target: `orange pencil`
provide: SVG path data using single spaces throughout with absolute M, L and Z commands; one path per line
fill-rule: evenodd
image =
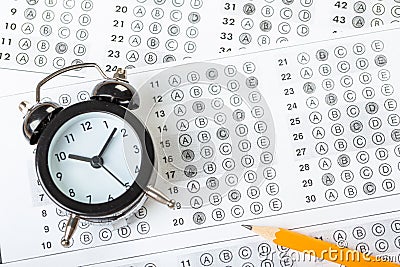
M 333 244 L 288 230 L 280 228 L 264 226 L 241 225 L 244 227 L 269 240 L 274 242 L 275 244 L 279 245 L 326 260 L 332 262 L 344 265 L 348 267 L 400 267 L 396 264 L 391 262 L 384 261 L 381 259 L 353 250 L 347 248 L 343 248 Z

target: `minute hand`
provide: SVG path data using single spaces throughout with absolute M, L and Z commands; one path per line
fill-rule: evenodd
M 117 181 L 123 186 L 125 187 L 125 184 L 115 175 L 107 168 L 102 164 L 103 165 L 99 165 L 109 174 Z
M 101 158 L 105 151 L 112 139 L 117 129 L 118 128 L 114 128 L 111 133 L 103 147 L 100 152 L 98 156 L 99 157 Z

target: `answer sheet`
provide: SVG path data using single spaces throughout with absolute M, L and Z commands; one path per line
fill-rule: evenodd
M 5 129 L 1 143 L 5 151 L 13 151 L 2 156 L 5 178 L 0 180 L 2 201 L 1 212 L 7 216 L 1 223 L 1 257 L 3 263 L 28 264 L 88 265 L 129 258 L 128 266 L 171 266 L 169 262 L 177 262 L 175 266 L 203 266 L 198 256 L 204 250 L 226 248 L 225 240 L 230 240 L 232 257 L 223 253 L 218 260 L 240 261 L 240 256 L 232 251 L 249 240 L 248 247 L 254 249 L 254 239 L 245 239 L 251 234 L 239 225 L 246 223 L 276 225 L 289 228 L 301 228 L 305 233 L 314 234 L 319 229 L 309 230 L 308 226 L 323 225 L 333 231 L 336 227 L 334 222 L 348 222 L 347 227 L 356 227 L 357 217 L 366 220 L 365 229 L 379 236 L 382 228 L 387 229 L 377 245 L 364 241 L 375 254 L 389 254 L 397 251 L 398 241 L 395 237 L 399 222 L 391 217 L 398 208 L 399 190 L 397 175 L 399 171 L 399 119 L 397 102 L 399 78 L 394 74 L 399 64 L 397 46 L 393 39 L 400 31 L 397 27 L 330 40 L 185 64 L 169 64 L 130 71 L 129 81 L 139 91 L 141 106 L 135 113 L 145 122 L 156 145 L 161 178 L 156 185 L 165 193 L 181 202 L 177 209 L 171 210 L 150 200 L 125 226 L 115 231 L 111 225 L 90 225 L 82 223 L 74 237 L 73 245 L 66 249 L 59 244 L 67 217 L 65 213 L 51 204 L 38 185 L 34 170 L 34 147 L 29 147 L 21 132 L 22 116 L 17 109 L 19 101 L 35 99 L 30 85 L 21 82 L 20 93 L 11 92 L 0 99 Z M 56 87 L 51 85 L 43 92 L 46 99 L 68 105 L 89 96 L 93 87 L 99 80 L 81 82 L 82 78 L 66 77 L 71 85 Z M 11 78 L 22 74 L 31 81 L 42 79 L 42 75 L 7 70 Z M 257 260 L 248 261 L 255 266 L 269 259 L 254 252 Z M 336 241 L 352 239 L 350 235 L 341 234 Z M 320 235 L 330 240 L 332 233 L 328 231 Z M 160 133 L 158 126 L 165 126 L 169 131 Z M 375 222 L 382 224 L 378 229 L 371 229 Z M 172 157 L 172 161 L 163 161 L 163 155 Z M 167 116 L 156 117 L 162 109 Z M 161 146 L 167 140 L 171 143 L 171 147 Z M 271 259 L 282 266 L 281 258 Z M 167 177 L 172 170 L 175 174 L 174 178 Z M 215 258 L 214 266 L 222 266 Z M 357 241 L 353 241 L 350 246 L 358 246 Z
M 0 13 L 0 72 L 4 80 L 0 95 L 0 110 L 3 123 L 1 165 L 3 173 L 0 183 L 1 216 L 0 229 L 0 263 L 9 266 L 122 266 L 149 267 L 172 266 L 329 266 L 333 264 L 300 260 L 292 251 L 281 248 L 252 235 L 241 224 L 275 225 L 289 228 L 363 251 L 370 250 L 376 255 L 385 255 L 398 262 L 399 238 L 398 192 L 400 121 L 397 103 L 399 94 L 397 39 L 400 28 L 375 28 L 369 32 L 361 29 L 397 22 L 400 8 L 398 1 L 247 1 L 159 1 L 27 0 L 4 1 Z M 109 76 L 119 67 L 127 67 L 130 83 L 140 92 L 141 106 L 136 113 L 148 126 L 157 147 L 160 175 L 157 187 L 180 203 L 173 211 L 150 200 L 124 227 L 116 229 L 111 225 L 92 225 L 81 223 L 70 248 L 65 249 L 60 244 L 68 214 L 52 204 L 39 185 L 34 166 L 35 147 L 29 145 L 22 135 L 22 116 L 17 105 L 23 100 L 34 102 L 34 88 L 47 74 L 66 66 L 81 62 L 97 62 Z M 43 100 L 55 101 L 64 107 L 89 99 L 93 87 L 99 82 L 97 72 L 84 70 L 67 74 L 49 83 L 43 92 Z M 336 32 L 346 32 L 352 36 L 323 41 L 316 40 L 334 38 Z M 161 110 L 167 116 L 157 117 Z M 273 49 L 268 51 L 254 52 L 260 49 Z M 166 163 L 162 157 L 173 159 Z
M 131 68 L 191 58 L 208 57 L 217 53 L 223 54 L 244 49 L 265 49 L 272 46 L 283 46 L 286 42 L 297 43 L 331 37 L 332 33 L 380 26 L 398 21 L 400 14 L 400 5 L 398 1 L 390 0 L 348 2 L 344 1 L 282 0 L 251 1 L 245 2 L 238 1 L 170 0 L 139 0 L 135 1 L 119 0 L 96 2 L 92 0 L 8 0 L 3 3 L 0 12 L 1 34 L 0 44 L 1 52 L 0 56 L 1 68 L 7 68 L 51 72 L 69 65 L 94 60 L 107 72 L 111 73 L 121 66 Z

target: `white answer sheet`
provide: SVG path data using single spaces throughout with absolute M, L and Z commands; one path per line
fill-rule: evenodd
M 396 73 L 400 63 L 396 40 L 400 30 L 394 26 L 390 28 L 381 28 L 351 36 L 240 55 L 234 55 L 200 62 L 172 63 L 129 71 L 129 81 L 139 91 L 141 106 L 135 113 L 145 122 L 152 136 L 157 151 L 160 177 L 156 185 L 158 189 L 181 202 L 177 209 L 171 210 L 153 201 L 148 201 L 140 211 L 129 220 L 129 224 L 115 231 L 111 225 L 91 225 L 82 223 L 74 236 L 73 245 L 66 249 L 59 245 L 67 215 L 50 202 L 37 183 L 34 167 L 34 149 L 24 140 L 21 129 L 22 117 L 17 107 L 22 100 L 34 100 L 33 87 L 45 74 L 16 70 L 3 70 L 4 77 L 22 77 L 6 80 L 5 92 L 0 99 L 3 125 L 1 162 L 3 173 L 0 185 L 1 215 L 0 239 L 1 263 L 12 266 L 37 266 L 50 265 L 69 266 L 102 264 L 109 266 L 303 266 L 298 261 L 288 262 L 287 254 L 268 253 L 268 246 L 275 251 L 273 245 L 251 235 L 241 224 L 277 225 L 324 238 L 332 242 L 346 240 L 350 247 L 362 249 L 366 246 L 376 254 L 392 255 L 398 251 L 398 208 L 399 194 L 400 118 L 398 114 L 399 78 Z M 52 82 L 43 92 L 42 96 L 66 106 L 88 98 L 94 85 L 100 81 L 68 76 L 63 78 L 62 87 Z M 209 253 L 214 259 L 211 265 L 204 265 L 200 258 L 203 253 Z M 249 250 L 253 251 L 253 258 L 246 260 Z
M 8 0 L 3 2 L 0 12 L 0 68 L 50 72 L 75 63 L 95 61 L 111 74 L 119 66 L 131 68 L 190 58 L 208 57 L 217 53 L 227 53 L 244 49 L 265 49 L 272 46 L 282 46 L 288 41 L 293 44 L 330 37 L 334 32 L 349 31 L 397 22 L 400 12 L 400 4 L 396 1 L 338 1 L 334 0 L 324 1 L 302 0 L 233 1 L 223 0 L 210 1 L 198 0 L 140 0 L 132 1 L 122 0 L 104 1 L 82 0 Z

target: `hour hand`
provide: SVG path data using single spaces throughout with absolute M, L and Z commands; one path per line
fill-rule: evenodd
M 70 159 L 81 161 L 88 162 L 90 163 L 92 160 L 91 158 L 81 156 L 72 154 L 69 154 L 68 157 Z

